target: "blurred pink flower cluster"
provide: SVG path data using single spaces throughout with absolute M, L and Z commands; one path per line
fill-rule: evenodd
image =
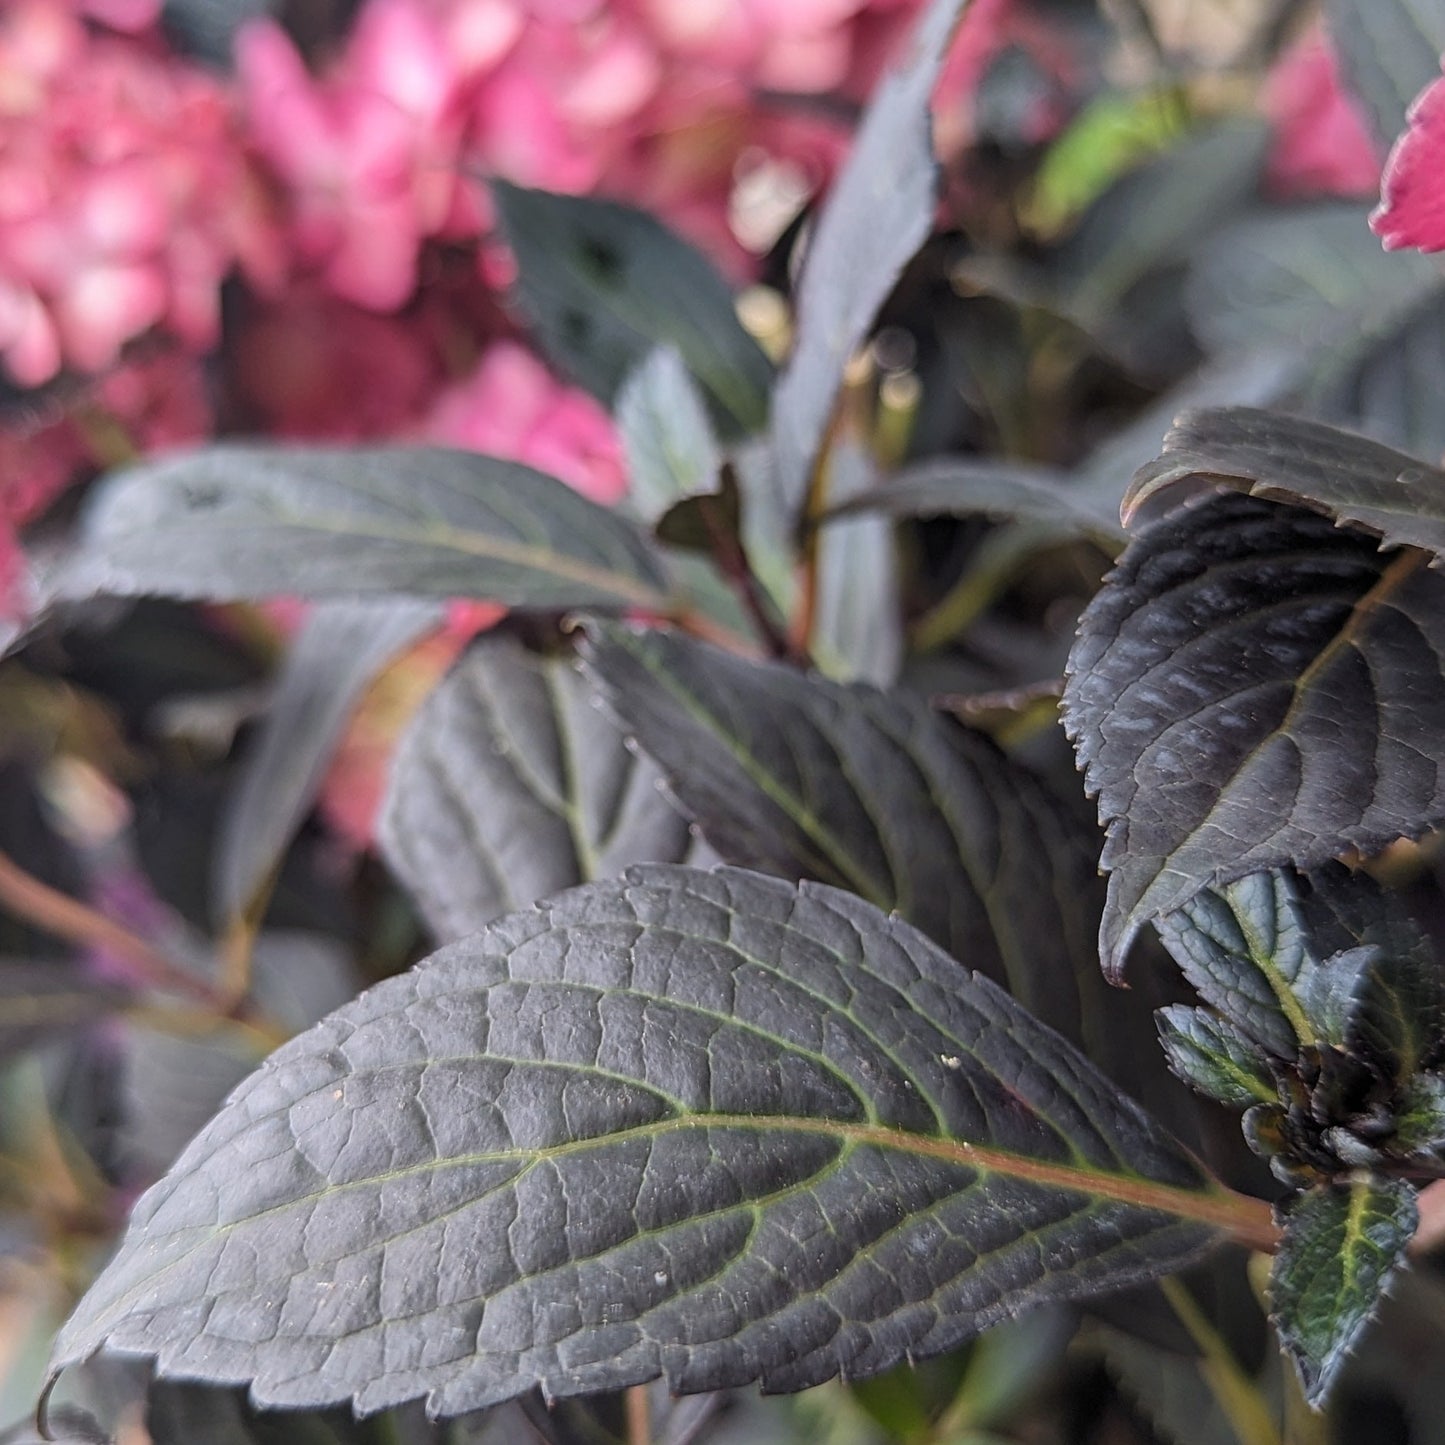
M 49 381 L 65 364 L 81 372 L 97 372 L 115 361 L 124 342 L 160 326 L 197 351 L 209 350 L 219 338 L 219 284 L 239 263 L 260 275 L 280 260 L 243 152 L 233 107 L 223 87 L 210 75 L 131 39 L 94 32 L 61 0 L 14 0 L 0 11 L 0 353 L 11 376 L 26 387 Z M 132 0 L 89 5 L 114 19 L 145 20 L 147 7 Z

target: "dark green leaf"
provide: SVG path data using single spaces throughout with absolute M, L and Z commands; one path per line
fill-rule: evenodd
M 359 701 L 382 668 L 396 656 L 442 623 L 444 612 L 437 604 L 400 600 L 320 603 L 307 617 L 292 642 L 257 737 L 246 754 L 237 786 L 221 822 L 215 859 L 214 897 L 220 919 L 240 916 L 276 866 L 312 804 L 339 741 Z
M 673 346 L 708 396 L 716 418 L 734 438 L 759 430 L 765 423 L 773 368 L 738 320 L 728 286 L 700 253 L 645 212 L 611 201 L 553 194 L 494 180 L 492 188 L 502 229 L 518 261 L 518 297 L 543 347 L 559 367 L 610 407 L 628 375 L 660 345 Z
M 146 462 L 116 474 L 104 483 L 87 514 L 82 540 L 64 561 L 54 586 L 62 597 L 157 594 L 214 600 L 249 600 L 281 593 L 330 598 L 400 593 L 426 597 L 471 597 L 536 608 L 664 606 L 665 580 L 659 562 L 633 524 L 529 467 L 475 454 L 434 448 L 337 449 L 218 445 L 187 455 Z
M 1117 308 L 1126 295 L 1152 272 L 1185 259 L 1198 243 L 1202 233 L 1224 221 L 1253 195 L 1270 140 L 1270 129 L 1260 121 L 1238 117 L 1207 127 L 1126 174 L 1093 205 L 1054 259 L 1049 269 L 1059 308 L 1089 331 L 1107 335 L 1117 324 Z
M 628 470 L 628 511 L 649 523 L 656 523 L 669 507 L 684 497 L 713 490 L 722 460 L 702 398 L 677 349 L 666 346 L 655 349 L 629 374 L 616 399 L 615 416 Z
M 674 794 L 723 858 L 794 879 L 808 877 L 850 889 L 882 908 L 897 911 L 961 959 L 1004 983 L 1028 1007 L 1065 1033 L 1101 1044 L 1114 1019 L 1097 980 L 1091 933 L 1099 901 L 1091 835 L 1079 828 L 1030 773 L 1009 761 L 986 736 L 957 724 L 910 696 L 830 683 L 786 667 L 745 662 L 678 635 L 604 627 L 584 655 L 626 727 L 660 765 Z
M 1126 520 L 1160 495 L 1167 504 L 1169 489 L 1224 483 L 1251 495 L 1308 507 L 1342 523 L 1366 530 L 1384 546 L 1414 545 L 1432 551 L 1434 566 L 1445 549 L 1445 472 L 1366 438 L 1313 421 L 1251 408 L 1231 407 L 1184 412 L 1164 439 L 1162 455 L 1137 473 L 1124 502 Z
M 1439 58 L 1445 51 L 1445 7 L 1437 0 L 1325 0 L 1325 11 L 1332 39 L 1342 61 L 1345 75 L 1371 118 L 1382 155 L 1404 129 L 1407 108 L 1426 84 L 1439 76 Z
M 1440 357 L 1445 350 L 1445 279 L 1431 259 L 1412 251 L 1385 253 L 1365 223 L 1365 207 L 1359 203 L 1327 202 L 1261 211 L 1231 226 L 1198 254 L 1190 272 L 1187 294 L 1191 325 L 1209 351 L 1237 353 L 1240 347 L 1278 347 L 1294 357 L 1296 374 L 1289 388 L 1290 409 L 1358 431 L 1426 458 L 1445 453 L 1445 410 L 1435 404 Z M 1269 398 L 1235 397 L 1217 399 L 1256 404 Z
M 659 792 L 660 777 L 652 763 L 629 752 L 615 726 L 598 710 L 587 686 L 568 658 L 536 656 L 510 637 L 496 636 L 475 644 L 428 699 L 406 732 L 394 757 L 377 835 L 387 861 L 415 896 L 438 938 L 451 939 L 473 932 L 499 914 L 574 884 L 613 876 L 635 862 L 679 862 L 691 845 L 687 823 Z
M 903 269 L 930 233 L 936 208 L 937 167 L 933 153 L 930 102 L 964 0 L 931 0 L 897 65 L 882 80 L 857 131 L 850 152 L 812 228 L 795 298 L 796 330 L 793 350 L 775 390 L 771 434 L 777 488 L 784 517 L 792 521 L 801 507 L 842 385 L 844 368 L 865 337 Z
M 936 457 L 904 467 L 887 483 L 837 508 L 838 515 L 877 508 L 898 516 L 968 515 L 977 513 L 1045 524 L 1062 535 L 1089 534 L 1113 551 L 1126 534 L 1118 516 L 1128 482 L 1138 468 L 1156 457 L 1160 438 L 1183 409 L 1230 402 L 1257 404 L 1276 400 L 1292 382 L 1297 367 L 1277 349 L 1262 349 L 1210 364 L 1150 405 L 1139 417 L 1098 446 L 1080 465 L 1072 470 L 1000 459 Z
M 758 1381 L 782 1391 L 936 1352 L 1029 1305 L 1149 1279 L 1199 1256 L 1224 1230 L 1258 1231 L 1256 1207 L 1202 1176 L 1197 1162 L 1058 1037 L 906 925 L 839 891 L 733 872 L 657 867 L 574 890 L 491 926 L 371 990 L 277 1052 L 231 1099 L 162 1181 L 138 1203 L 119 1251 L 61 1332 L 54 1359 L 62 1367 L 103 1348 L 156 1357 L 161 1375 L 250 1384 L 255 1404 L 312 1408 L 348 1400 L 364 1413 L 424 1395 L 434 1415 L 476 1410 L 534 1387 L 567 1396 L 664 1377 L 680 1393 Z
M 1182 906 L 1199 888 L 1288 862 L 1313 867 L 1355 846 L 1369 853 L 1445 820 L 1445 678 L 1445 581 L 1425 568 L 1425 552 L 1379 553 L 1371 539 L 1314 513 L 1233 493 L 1173 513 L 1134 541 L 1085 613 L 1070 661 L 1063 716 L 1108 833 L 1101 864 L 1111 873 L 1100 953 L 1108 973 L 1118 976 L 1129 944 L 1144 921 Z
M 1299 1196 L 1286 1213 L 1283 1240 L 1272 1267 L 1270 1289 L 1272 1315 L 1282 1343 L 1298 1368 L 1306 1399 L 1318 1409 L 1324 1406 L 1344 1361 L 1358 1342 L 1414 1232 L 1417 1220 L 1416 1189 L 1402 1181 L 1358 1175 L 1341 1185 L 1320 1185 Z
M 1162 1046 L 1172 1071 L 1191 1087 L 1225 1105 L 1240 1107 L 1260 1102 L 1276 1102 L 1278 1092 L 1260 1048 L 1222 1017 L 1208 1010 L 1175 1005 L 1157 1011 Z
M 0 957 L 0 1060 L 46 1040 L 82 1029 L 126 1007 L 133 999 L 132 990 L 100 979 L 78 966 L 61 960 L 40 961 Z

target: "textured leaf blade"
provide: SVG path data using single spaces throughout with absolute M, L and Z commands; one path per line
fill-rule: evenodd
M 104 1347 L 155 1356 L 161 1374 L 249 1384 L 256 1404 L 311 1407 L 348 1400 L 365 1412 L 425 1394 L 437 1415 L 477 1409 L 534 1387 L 562 1396 L 664 1377 L 678 1391 L 760 1381 L 770 1389 L 799 1389 L 847 1368 L 860 1375 L 939 1350 L 1029 1304 L 1149 1278 L 1195 1257 L 1254 1206 L 1219 1190 L 1149 1117 L 995 987 L 969 974 L 911 928 L 844 893 L 736 872 L 657 867 L 564 894 L 444 950 L 409 974 L 379 985 L 273 1055 L 137 1207 L 121 1249 L 61 1333 L 54 1360 L 61 1367 Z
M 210 600 L 249 600 L 282 593 L 321 597 L 358 597 L 380 594 L 475 598 L 544 609 L 665 605 L 666 583 L 659 561 L 634 525 L 532 468 L 470 453 L 434 448 L 341 449 L 222 445 L 125 469 L 106 481 L 88 512 L 82 538 L 53 584 L 62 598 L 156 594 Z
M 933 152 L 929 102 L 961 10 L 966 13 L 967 0 L 932 0 L 918 23 L 905 54 L 881 82 L 858 129 L 851 150 L 814 224 L 797 289 L 795 347 L 778 381 L 773 403 L 772 443 L 778 493 L 784 517 L 794 518 L 802 503 L 841 387 L 844 370 L 905 266 L 929 234 L 936 204 L 937 167 Z
M 1136 538 L 1084 615 L 1069 664 L 1063 717 L 1107 833 L 1101 865 L 1111 872 L 1100 953 L 1108 973 L 1119 974 L 1129 943 L 1145 921 L 1181 906 L 1203 887 L 1290 862 L 1314 867 L 1355 846 L 1369 853 L 1445 820 L 1445 783 L 1439 739 L 1445 736 L 1445 585 L 1417 550 L 1381 555 L 1370 538 L 1311 512 L 1228 493 L 1171 515 Z
M 1261 1102 L 1274 1103 L 1278 1095 L 1258 1048 L 1223 1019 L 1209 1011 L 1174 1004 L 1158 1012 L 1161 1043 L 1173 1072 L 1187 1084 L 1221 1103 L 1241 1107 Z
M 715 485 L 722 459 L 704 404 L 679 352 L 671 346 L 655 348 L 629 375 L 617 397 L 615 416 L 626 460 L 629 480 L 628 509 L 652 525 L 675 503 L 694 494 L 710 492 Z
M 1361 436 L 1309 420 L 1251 408 L 1235 407 L 1185 412 L 1166 436 L 1160 458 L 1140 469 L 1124 501 L 1125 518 L 1180 485 L 1222 482 L 1255 496 L 1313 508 L 1336 521 L 1365 529 L 1387 546 L 1411 545 L 1429 550 L 1436 566 L 1445 550 L 1445 471 Z
M 518 262 L 518 295 L 543 347 L 560 368 L 609 406 L 626 378 L 659 345 L 674 346 L 712 402 L 715 417 L 734 438 L 760 430 L 766 420 L 773 368 L 738 320 L 728 286 L 703 255 L 647 213 L 608 200 L 554 194 L 495 181 L 491 184 L 502 228 Z
M 479 929 L 498 915 L 570 886 L 616 875 L 635 862 L 680 862 L 692 843 L 687 823 L 660 793 L 656 766 L 628 751 L 616 727 L 603 716 L 569 658 L 534 655 L 512 638 L 497 636 L 474 645 L 426 701 L 397 748 L 378 829 L 383 855 L 420 903 L 436 935 L 447 940 Z
M 786 667 L 748 663 L 677 635 L 603 627 L 584 655 L 626 727 L 661 767 L 673 792 L 725 861 L 744 863 L 789 878 L 811 878 L 853 890 L 883 909 L 896 910 L 955 955 L 998 980 L 1045 1021 L 1074 1037 L 1108 1035 L 1101 995 L 1090 934 L 1098 912 L 1098 885 L 1092 858 L 1096 840 L 1063 812 L 1030 773 L 1007 760 L 989 739 L 933 712 L 919 699 L 810 678 Z
M 1415 1187 L 1402 1181 L 1359 1175 L 1342 1184 L 1317 1186 L 1299 1197 L 1286 1215 L 1283 1241 L 1272 1267 L 1270 1289 L 1273 1318 L 1282 1342 L 1297 1367 L 1308 1402 L 1322 1408 L 1350 1352 L 1358 1342 L 1414 1232 L 1418 1216 Z
M 235 793 L 223 817 L 216 847 L 214 895 L 220 918 L 240 916 L 286 850 L 312 803 L 351 714 L 376 676 L 387 663 L 440 624 L 445 613 L 437 604 L 395 600 L 322 603 L 311 612 L 294 639 L 278 676 L 261 729 L 244 763 Z

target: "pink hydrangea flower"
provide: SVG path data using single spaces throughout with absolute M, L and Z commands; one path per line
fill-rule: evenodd
M 513 341 L 501 341 L 490 347 L 471 376 L 443 391 L 419 432 L 427 439 L 521 462 L 559 478 L 592 500 L 611 505 L 625 495 L 626 483 L 619 442 L 609 416 L 589 395 L 559 383 L 531 353 Z
M 219 330 L 219 284 L 239 261 L 263 276 L 274 262 L 274 240 L 242 154 L 231 106 L 219 82 L 203 72 L 127 39 L 89 32 L 58 0 L 18 0 L 0 12 L 0 355 L 14 379 L 29 387 L 49 380 L 65 364 L 90 373 L 111 366 L 125 342 L 159 325 L 198 351 L 214 346 Z
M 251 23 L 239 37 L 237 62 L 252 142 L 278 179 L 288 208 L 289 240 L 296 269 L 317 273 L 335 295 L 381 312 L 400 308 L 415 288 L 417 254 L 423 239 L 446 232 L 468 208 L 460 155 L 464 72 L 442 29 L 415 0 L 372 0 L 362 10 L 339 65 L 322 81 L 313 80 L 286 34 L 269 19 Z
M 1381 203 L 1370 217 L 1370 225 L 1388 249 L 1415 248 L 1428 252 L 1445 250 L 1445 79 L 1437 80 L 1425 89 L 1410 107 L 1407 129 L 1396 142 L 1388 158 L 1383 179 Z
M 1360 196 L 1371 193 L 1379 183 L 1380 155 L 1367 127 L 1358 103 L 1342 84 L 1335 55 L 1324 32 L 1317 28 L 1289 48 L 1267 76 L 1261 92 L 1261 106 L 1274 128 L 1274 137 L 1266 163 L 1266 181 L 1273 194 L 1282 198 L 1318 195 Z

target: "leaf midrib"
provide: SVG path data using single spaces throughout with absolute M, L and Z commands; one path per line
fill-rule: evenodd
M 135 1298 L 214 1239 L 261 1220 L 347 1192 L 457 1168 L 473 1168 L 491 1164 L 518 1164 L 520 1171 L 494 1187 L 508 1187 L 534 1166 L 578 1153 L 687 1130 L 744 1130 L 766 1135 L 784 1132 L 820 1136 L 836 1141 L 844 1151 L 872 1148 L 936 1160 L 981 1175 L 996 1175 L 1041 1187 L 1152 1211 L 1204 1225 L 1254 1249 L 1273 1252 L 1280 1238 L 1267 1204 L 1208 1179 L 1199 1190 L 1153 1181 L 1140 1175 L 1032 1159 L 1006 1150 L 879 1125 L 853 1124 L 811 1116 L 694 1114 L 655 1120 L 605 1134 L 529 1149 L 495 1150 L 434 1160 L 332 1185 L 253 1212 L 228 1223 L 204 1226 L 201 1238 L 121 1293 L 99 1317 L 102 1321 L 117 1316 Z M 790 1193 L 807 1186 L 807 1179 L 786 1186 Z M 759 1200 L 738 1202 L 757 1206 L 772 1198 L 771 1192 Z M 682 1227 L 691 1221 L 683 1217 L 665 1228 Z
M 511 541 L 469 528 L 416 522 L 406 526 L 392 526 L 359 512 L 299 512 L 278 510 L 275 514 L 249 519 L 249 525 L 258 530 L 289 530 L 358 537 L 408 545 L 434 547 L 507 564 L 545 576 L 561 578 L 608 593 L 637 606 L 667 610 L 669 597 L 639 576 L 587 563 L 568 552 Z M 215 526 L 188 516 L 166 530 L 172 538 L 189 530 L 198 530 L 205 536 L 218 535 Z M 126 531 L 101 539 L 105 542 L 125 543 L 136 539 L 136 533 Z M 230 517 L 227 522 L 239 530 L 247 527 L 247 521 Z

